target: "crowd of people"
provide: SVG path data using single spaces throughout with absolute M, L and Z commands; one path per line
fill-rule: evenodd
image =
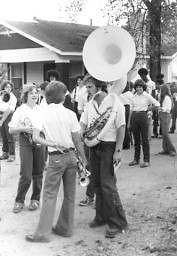
M 9 98 L 7 102 L 9 107 L 1 115 L 0 125 L 3 145 L 0 160 L 15 161 L 15 142 L 14 135 L 18 134 L 20 159 L 20 175 L 13 212 L 18 214 L 23 210 L 26 195 L 32 182 L 32 192 L 29 210 L 38 210 L 42 198 L 40 218 L 34 233 L 25 237 L 28 242 L 49 242 L 51 232 L 61 236 L 68 237 L 72 236 L 74 231 L 74 217 L 76 186 L 76 179 L 78 164 L 77 153 L 81 159 L 83 169 L 89 170 L 90 175 L 84 198 L 79 202 L 80 206 L 94 205 L 95 211 L 94 219 L 89 224 L 90 228 L 94 228 L 108 224 L 105 236 L 110 239 L 120 233 L 124 233 L 128 229 L 128 225 L 117 187 L 115 167 L 121 163 L 122 150 L 128 150 L 134 145 L 134 156 L 129 166 L 140 165 L 141 169 L 150 166 L 150 139 L 162 136 L 162 149 L 158 154 L 176 156 L 176 150 L 170 138 L 170 133 L 174 133 L 176 128 L 177 106 L 177 82 L 165 83 L 163 74 L 159 74 L 155 82 L 151 80 L 147 69 L 142 68 L 138 70 L 139 78 L 133 83 L 128 81 L 122 93 L 116 96 L 114 103 L 117 107 L 113 121 L 106 132 L 96 145 L 89 147 L 85 142 L 85 133 L 110 105 L 111 99 L 107 83 L 98 80 L 89 74 L 76 76 L 76 85 L 70 93 L 65 84 L 61 82 L 59 73 L 55 70 L 48 71 L 46 80 L 39 86 L 32 84 L 25 84 L 22 89 L 20 106 L 16 107 L 17 100 L 13 93 L 13 84 L 9 81 L 4 81 L 1 87 L 2 91 L 8 92 Z M 56 223 L 53 227 L 57 196 L 62 180 L 64 195 L 60 212 Z M 43 195 L 41 196 L 44 170 L 46 170 L 43 191 Z M 141 146 L 143 153 L 143 160 L 140 164 Z

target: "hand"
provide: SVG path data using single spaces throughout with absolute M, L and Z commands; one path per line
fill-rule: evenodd
M 33 134 L 33 127 L 24 127 L 24 132 L 25 132 L 29 134 Z
M 121 162 L 121 152 L 114 152 L 113 157 L 113 164 L 118 165 L 119 162 Z

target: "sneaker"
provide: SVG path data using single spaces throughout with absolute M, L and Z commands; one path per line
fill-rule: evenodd
M 23 209 L 24 204 L 19 202 L 15 202 L 13 209 L 14 214 L 15 213 L 18 213 L 22 211 Z
M 93 198 L 87 197 L 86 198 L 80 201 L 79 206 L 87 206 L 93 204 L 94 200 Z
M 10 156 L 7 160 L 7 162 L 14 162 L 15 161 L 15 157 L 14 156 Z
M 30 207 L 29 205 L 29 210 L 34 211 L 38 209 L 39 207 L 39 201 L 35 200 L 31 200 Z
M 145 162 L 140 165 L 141 168 L 145 168 L 151 165 L 150 164 L 149 162 Z
M 138 160 L 134 160 L 128 164 L 130 165 L 128 166 L 132 166 L 140 164 L 139 163 L 139 161 Z
M 3 153 L 3 154 L 4 155 L 0 156 L 0 160 L 4 160 L 9 158 L 9 155 L 7 153 Z
M 176 152 L 174 151 L 172 151 L 168 154 L 173 157 L 174 156 L 176 156 Z

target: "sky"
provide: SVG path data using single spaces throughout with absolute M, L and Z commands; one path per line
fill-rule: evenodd
M 27 21 L 31 20 L 34 16 L 38 18 L 50 20 L 57 20 L 59 15 L 59 2 L 62 3 L 62 7 L 66 5 L 68 0 L 0 0 L 1 11 L 0 18 L 2 20 L 16 20 Z M 102 5 L 108 0 L 87 0 L 86 6 L 86 10 L 81 13 L 78 14 L 77 18 L 77 22 L 83 24 L 87 24 L 89 26 L 91 18 L 93 21 L 93 25 L 105 25 L 106 23 L 105 19 L 102 16 L 102 14 L 100 10 Z M 61 21 L 64 21 L 65 16 L 63 13 L 63 20 Z

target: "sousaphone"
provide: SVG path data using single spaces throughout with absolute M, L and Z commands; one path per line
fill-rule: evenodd
M 118 107 L 117 95 L 121 93 L 125 87 L 127 82 L 127 74 L 133 65 L 135 60 L 136 54 L 136 49 L 134 41 L 130 34 L 124 29 L 117 26 L 104 26 L 97 29 L 91 33 L 85 42 L 83 49 L 83 61 L 86 68 L 90 75 L 94 77 L 99 80 L 107 82 L 113 82 L 113 85 L 106 97 L 110 97 L 110 106 L 102 113 L 100 115 L 91 126 L 86 130 L 85 134 L 90 134 L 90 131 L 94 131 L 89 136 L 85 136 L 84 140 L 87 146 L 92 147 L 99 143 L 106 133 L 111 126 L 115 119 Z

